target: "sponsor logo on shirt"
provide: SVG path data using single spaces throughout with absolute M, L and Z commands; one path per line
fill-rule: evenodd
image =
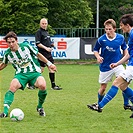
M 106 46 L 106 49 L 111 52 L 115 52 L 116 51 L 112 48 L 108 46 Z

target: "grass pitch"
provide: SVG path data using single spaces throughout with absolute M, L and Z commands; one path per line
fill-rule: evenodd
M 89 103 L 93 103 L 97 101 L 97 92 L 99 88 L 98 78 L 99 72 L 98 65 L 79 65 L 73 64 L 75 65 L 63 64 L 57 64 L 58 71 L 56 74 L 56 83 L 62 87 L 63 87 L 63 90 L 54 91 L 56 90 L 51 90 L 50 86 L 50 82 L 48 76 L 48 72 L 46 68 L 43 74 L 46 80 L 47 84 L 47 88 L 48 94 L 45 102 L 44 107 L 46 113 L 46 117 L 40 117 L 36 111 L 37 102 L 37 98 L 38 89 L 34 90 L 28 90 L 26 87 L 24 91 L 18 90 L 15 94 L 15 98 L 13 103 L 10 108 L 10 112 L 14 108 L 19 108 L 24 111 L 25 117 L 22 121 L 18 122 L 12 122 L 9 117 L 0 120 L 0 132 L 3 133 L 129 133 L 133 132 L 133 119 L 130 119 L 131 111 L 125 111 L 123 108 L 123 101 L 121 91 L 119 91 L 116 97 L 108 104 L 104 108 L 102 113 L 98 113 L 94 111 L 89 110 L 86 105 Z M 10 64 L 6 69 L 0 71 L 0 111 L 3 112 L 3 98 L 5 93 L 8 89 L 11 81 L 14 75 L 14 70 Z M 107 86 L 110 87 L 111 83 Z

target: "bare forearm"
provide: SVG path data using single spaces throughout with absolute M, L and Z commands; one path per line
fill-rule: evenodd
M 7 65 L 3 63 L 1 63 L 0 66 L 0 70 L 4 69 Z
M 122 59 L 117 62 L 117 66 L 118 65 L 125 63 L 129 58 L 131 56 L 127 53 Z
M 42 61 L 46 63 L 49 69 L 51 69 L 53 71 L 57 71 L 56 66 L 53 64 L 48 60 L 40 53 L 38 53 L 37 57 Z
M 41 53 L 37 53 L 39 54 L 37 55 L 39 59 L 40 60 L 47 64 L 49 67 L 52 63 L 48 60 L 47 60 L 46 56 L 45 58 Z
M 94 54 L 97 59 L 98 64 L 99 63 L 102 63 L 103 61 L 103 57 L 101 57 L 97 51 L 94 51 Z

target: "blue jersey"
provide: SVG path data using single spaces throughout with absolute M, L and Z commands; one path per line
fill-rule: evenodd
M 106 35 L 106 34 L 103 35 L 99 38 L 98 39 L 94 48 L 94 52 L 95 51 L 99 52 L 101 50 L 100 56 L 103 57 L 103 63 L 101 63 L 99 67 L 100 67 L 100 71 L 105 72 L 111 70 L 110 65 L 111 63 L 115 63 L 121 59 L 122 58 L 121 49 L 124 50 L 128 47 L 127 46 L 123 35 L 116 33 L 116 37 L 112 40 L 109 40 Z
M 132 29 L 129 34 L 128 43 L 128 52 L 130 56 L 129 60 L 127 65 L 132 66 L 133 66 L 133 29 Z

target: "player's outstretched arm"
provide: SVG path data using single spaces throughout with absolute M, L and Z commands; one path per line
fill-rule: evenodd
M 37 56 L 40 60 L 46 63 L 49 68 L 50 69 L 54 71 L 57 71 L 57 69 L 55 65 L 53 64 L 48 60 L 40 53 L 38 53 Z
M 1 63 L 0 66 L 0 70 L 4 69 L 7 65 L 3 63 Z
M 130 56 L 128 52 L 127 52 L 125 56 L 124 54 L 124 57 L 122 59 L 115 63 L 110 64 L 110 68 L 112 68 L 117 67 L 117 66 L 122 64 L 126 62 L 129 58 Z

